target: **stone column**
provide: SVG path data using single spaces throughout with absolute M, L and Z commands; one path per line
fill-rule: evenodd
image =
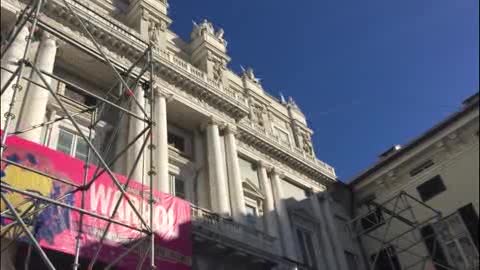
M 197 129 L 194 133 L 194 151 L 196 170 L 194 182 L 196 197 L 194 203 L 201 207 L 206 208 L 210 208 L 209 199 L 208 185 L 206 173 L 206 164 L 205 160 L 207 156 L 206 156 L 204 144 L 204 138 L 202 133 Z
M 138 154 L 142 151 L 141 149 L 145 139 L 145 136 L 142 136 L 136 140 L 134 144 L 132 144 L 128 152 L 127 157 L 127 175 L 131 171 L 135 164 Z M 131 117 L 129 119 L 129 124 L 128 143 L 132 142 L 142 131 L 146 127 L 146 123 L 144 121 Z M 143 179 L 144 175 L 144 154 L 142 154 L 140 158 L 133 171 L 131 178 L 138 182 L 148 183 L 148 178 Z M 140 85 L 135 91 L 134 95 L 138 102 L 146 111 L 144 91 Z M 134 114 L 139 115 L 143 115 L 143 113 L 139 106 L 132 100 L 131 103 L 130 109 Z M 148 148 L 146 146 L 143 152 L 147 152 Z M 150 170 L 147 167 L 146 170 Z
M 167 94 L 156 89 L 155 98 L 155 111 L 154 115 L 155 123 L 153 134 L 155 141 L 156 147 L 155 151 L 156 155 L 156 167 L 157 173 L 156 177 L 157 181 L 155 183 L 154 188 L 156 188 L 160 191 L 164 193 L 171 193 L 169 171 L 169 159 L 168 155 L 169 151 L 168 140 L 167 117 L 167 101 L 171 96 L 167 95 Z
M 333 270 L 337 270 L 338 268 L 335 258 L 334 250 L 333 245 L 326 226 L 326 221 L 322 214 L 323 210 L 320 204 L 318 196 L 312 191 L 310 198 L 311 203 L 313 211 L 319 225 L 320 235 L 321 235 L 320 242 L 321 246 L 323 249 L 322 254 L 327 264 L 327 268 Z
M 206 128 L 207 137 L 208 157 L 210 191 L 213 210 L 219 214 L 229 216 L 230 214 L 230 208 L 228 194 L 228 190 L 225 170 L 222 164 L 223 160 L 222 161 L 221 144 L 219 130 L 219 124 L 212 118 Z
M 225 132 L 225 148 L 227 163 L 228 177 L 230 193 L 232 205 L 232 216 L 235 221 L 240 223 L 244 223 L 246 215 L 246 208 L 241 175 L 238 157 L 238 153 L 237 148 L 235 135 L 236 131 L 234 126 L 227 125 Z
M 44 122 L 50 93 L 46 88 L 31 83 L 27 91 L 19 124 L 19 129 L 22 130 Z M 52 73 L 54 66 L 57 49 L 56 39 L 46 32 L 43 32 L 35 64 L 38 70 Z M 23 138 L 37 143 L 41 143 L 42 128 L 40 127 L 21 134 Z M 37 83 L 43 86 L 45 85 L 40 77 L 36 72 L 32 71 L 32 80 Z M 45 81 L 51 86 L 52 79 L 49 77 L 44 75 Z
M 324 194 L 323 202 L 322 206 L 325 219 L 328 231 L 328 233 L 331 237 L 333 246 L 333 250 L 334 250 L 336 255 L 335 257 L 337 261 L 339 270 L 349 270 L 346 260 L 346 258 L 337 229 L 337 224 L 335 223 L 334 216 L 331 210 L 330 196 L 328 194 Z
M 281 246 L 281 239 L 279 239 L 279 231 L 276 211 L 275 206 L 275 202 L 272 190 L 272 186 L 268 177 L 266 165 L 263 161 L 259 161 L 257 165 L 260 185 L 265 197 L 263 207 L 264 205 L 264 215 L 266 227 L 266 232 L 270 235 L 277 238 L 277 251 L 279 251 Z
M 27 42 L 27 38 L 29 34 L 28 26 L 24 26 L 19 33 L 9 48 L 2 57 L 1 66 L 14 72 L 18 67 L 17 62 L 23 57 Z M 11 101 L 13 94 L 13 86 L 16 82 L 17 78 L 16 76 L 12 81 L 7 87 L 1 97 L 0 116 L 0 127 L 2 130 L 4 129 L 5 115 L 8 112 Z M 2 90 L 12 75 L 14 74 L 3 69 L 1 69 L 0 78 L 0 85 Z
M 281 176 L 277 169 L 273 168 L 271 173 L 271 177 L 273 190 L 273 194 L 275 202 L 276 211 L 278 218 L 280 227 L 281 237 L 283 244 L 284 255 L 292 260 L 296 260 L 297 256 L 294 243 L 295 243 L 293 235 L 292 228 L 289 216 L 288 211 L 284 198 L 283 189 L 281 183 Z

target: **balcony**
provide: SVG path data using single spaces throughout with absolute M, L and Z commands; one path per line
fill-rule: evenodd
M 198 235 L 209 238 L 209 240 L 216 240 L 222 244 L 232 243 L 233 247 L 241 249 L 241 245 L 245 245 L 247 250 L 253 251 L 257 250 L 260 252 L 254 255 L 262 256 L 259 253 L 264 253 L 268 257 L 272 257 L 277 249 L 276 244 L 277 239 L 260 231 L 250 227 L 243 225 L 222 217 L 208 210 L 197 207 L 192 205 L 192 223 L 194 228 L 193 231 L 194 235 Z

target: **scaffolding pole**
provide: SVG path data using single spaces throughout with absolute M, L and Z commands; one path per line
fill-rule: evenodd
M 388 199 L 380 203 L 373 201 L 365 203 L 374 208 L 365 213 L 353 218 L 348 225 L 354 234 L 354 238 L 363 243 L 363 239 L 369 239 L 373 248 L 372 258 L 366 258 L 370 270 L 381 270 L 379 261 L 383 253 L 388 259 L 389 268 L 397 270 L 409 270 L 421 264 L 424 270 L 426 264 L 430 261 L 435 266 L 439 266 L 446 270 L 456 270 L 453 267 L 444 265 L 436 260 L 428 251 L 424 243 L 425 239 L 418 236 L 422 228 L 426 225 L 440 221 L 442 217 L 441 212 L 422 202 L 404 191 L 400 191 L 395 195 Z M 396 255 L 407 254 L 412 258 L 407 262 L 399 260 L 394 261 L 392 255 L 387 247 L 392 247 Z M 426 218 L 419 220 L 413 209 L 413 204 L 428 213 Z M 392 229 L 392 222 L 397 222 L 405 229 Z M 426 251 L 425 253 L 414 249 L 417 247 Z M 434 249 L 437 249 L 438 242 L 434 241 Z M 408 213 L 411 216 L 405 216 L 404 213 Z M 413 236 L 413 241 L 407 238 Z M 363 225 L 372 225 L 367 228 Z
M 138 58 L 133 60 L 131 66 L 118 68 L 104 51 L 86 25 L 88 18 L 80 17 L 70 3 L 81 6 L 97 16 L 103 16 L 76 0 L 62 1 L 66 11 L 78 22 L 83 33 L 92 43 L 96 49 L 94 52 L 79 44 L 52 27 L 40 17 L 45 4 L 43 0 L 31 0 L 20 13 L 6 43 L 2 48 L 0 58 L 4 57 L 24 27 L 31 25 L 23 55 L 15 65 L 15 69 L 1 66 L 2 70 L 11 74 L 1 90 L 2 99 L 11 87 L 12 93 L 7 112 L 3 117 L 4 124 L 1 136 L 1 150 L 0 155 L 2 166 L 13 166 L 50 179 L 55 182 L 70 186 L 71 190 L 52 198 L 8 185 L 3 179 L 0 184 L 2 191 L 0 195 L 7 208 L 0 213 L 1 217 L 11 219 L 11 223 L 1 228 L 2 237 L 7 237 L 10 230 L 20 227 L 23 232 L 14 234 L 14 242 L 27 235 L 29 247 L 25 267 L 29 266 L 31 250 L 37 252 L 48 269 L 56 269 L 28 224 L 34 223 L 37 216 L 50 207 L 59 207 L 78 212 L 79 218 L 72 264 L 72 270 L 79 270 L 82 253 L 83 224 L 86 216 L 106 222 L 96 253 L 87 267 L 92 270 L 98 258 L 109 230 L 113 224 L 139 232 L 139 240 L 106 267 L 112 268 L 133 250 L 143 244 L 148 243 L 144 254 L 139 255 L 138 269 L 142 269 L 146 258 L 150 257 L 150 269 L 155 269 L 155 237 L 152 208 L 155 201 L 153 192 L 154 178 L 156 174 L 154 163 L 155 137 L 153 131 L 155 106 L 154 75 L 155 67 L 152 47 L 153 43 L 148 44 L 134 36 L 145 48 Z M 45 127 L 62 121 L 68 121 L 87 145 L 87 152 L 81 185 L 71 181 L 8 159 L 4 156 L 9 137 Z M 71 81 L 37 67 L 37 63 L 30 61 L 28 57 L 32 44 L 34 33 L 38 30 L 48 33 L 79 51 L 92 57 L 99 63 L 107 66 L 116 80 L 104 95 L 92 92 Z M 39 124 L 37 123 L 21 130 L 13 130 L 12 121 L 15 117 L 14 108 L 22 88 L 22 82 L 39 87 L 40 91 L 47 91 L 63 115 Z M 104 119 L 107 108 L 115 111 L 122 122 L 125 116 L 131 121 L 142 121 L 146 127 L 108 160 L 121 127 L 116 125 L 111 135 L 103 146 L 96 146 L 93 142 L 93 131 L 99 127 L 98 123 Z M 120 194 L 110 215 L 101 215 L 85 208 L 85 194 L 99 177 L 106 176 L 114 184 L 113 186 Z M 149 157 L 148 172 L 150 186 L 148 189 L 149 217 L 144 217 L 139 209 L 133 204 L 127 191 L 134 171 L 139 166 L 139 162 L 148 150 Z M 59 95 L 52 87 L 47 78 L 56 80 L 95 100 L 95 105 L 76 112 L 70 111 L 66 105 L 65 97 Z M 134 144 L 141 141 L 142 145 L 133 165 L 129 170 L 126 182 L 122 184 L 115 175 L 113 168 L 121 158 L 126 157 Z M 115 219 L 121 200 L 125 200 L 141 223 L 141 227 L 135 227 Z M 135 95 L 128 96 L 127 101 L 123 96 L 117 97 L 111 92 L 117 87 L 129 93 L 138 88 L 139 84 L 145 85 L 146 98 L 149 105 L 140 104 Z M 25 200 L 19 205 L 33 204 L 20 212 L 4 194 L 4 190 L 24 196 Z M 88 135 L 83 132 L 76 118 L 90 112 Z M 70 205 L 63 200 L 80 192 L 80 207 Z M 24 71 L 28 66 L 40 81 L 35 81 Z M 99 163 L 94 173 L 90 175 L 90 165 L 93 159 Z M 140 110 L 140 115 L 132 111 L 132 107 Z M 141 191 L 142 200 L 145 192 Z M 28 93 L 24 98 L 29 98 Z

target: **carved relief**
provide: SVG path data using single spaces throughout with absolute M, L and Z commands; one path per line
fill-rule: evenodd
M 313 156 L 313 146 L 312 144 L 310 135 L 307 133 L 303 133 L 302 136 L 303 145 L 303 149 L 308 155 Z
M 251 122 L 252 121 L 262 127 L 265 127 L 265 123 L 264 116 L 265 110 L 263 106 L 258 104 L 253 103 L 251 106 L 252 106 Z
M 221 62 L 218 61 L 214 63 L 213 70 L 213 77 L 215 81 L 221 81 L 223 77 L 223 70 L 224 68 Z
M 150 43 L 155 46 L 158 44 L 159 40 L 158 33 L 159 27 L 156 22 L 152 19 L 150 19 L 149 22 L 148 31 L 148 35 Z

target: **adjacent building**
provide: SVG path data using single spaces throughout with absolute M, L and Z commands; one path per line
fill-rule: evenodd
M 380 156 L 378 162 L 360 174 L 349 184 L 354 194 L 356 207 L 355 219 L 350 223 L 362 243 L 365 260 L 374 269 L 438 269 L 479 269 L 478 229 L 479 195 L 479 99 L 478 93 L 465 100 L 460 110 L 407 144 L 394 146 Z

